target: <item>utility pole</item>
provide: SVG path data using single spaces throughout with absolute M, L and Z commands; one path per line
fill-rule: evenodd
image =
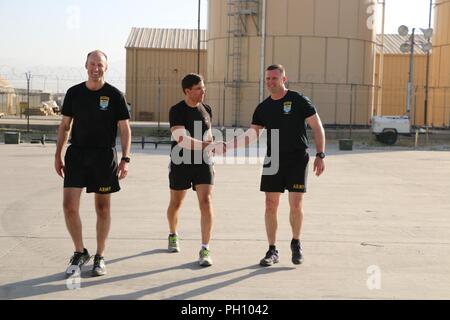
M 30 114 L 30 86 L 31 76 L 32 78 L 31 72 L 27 72 L 26 74 L 27 82 L 27 132 L 28 134 L 30 130 L 29 128 L 29 124 L 30 118 L 29 120 Z
M 201 4 L 201 0 L 198 0 L 198 20 L 197 39 L 197 74 L 200 74 L 200 54 L 201 36 L 200 26 Z
M 400 50 L 404 53 L 409 52 L 410 56 L 409 71 L 409 75 L 407 87 L 407 116 L 410 117 L 411 106 L 411 102 L 413 93 L 413 88 L 414 66 L 414 49 L 415 45 L 420 44 L 424 52 L 429 52 L 432 47 L 430 40 L 432 36 L 433 32 L 433 28 L 424 29 L 420 28 L 425 38 L 426 42 L 422 42 L 416 43 L 415 38 L 415 34 L 416 28 L 412 28 L 412 32 L 410 36 L 408 33 L 409 31 L 407 26 L 401 25 L 398 30 L 400 36 L 409 36 L 408 40 L 400 46 Z
M 378 75 L 378 80 L 377 87 L 378 85 L 377 100 L 377 105 L 375 108 L 375 115 L 379 116 L 380 115 L 381 115 L 382 110 L 383 88 L 384 66 L 384 57 L 385 29 L 385 9 L 386 5 L 385 0 L 382 1 L 377 3 L 382 5 L 382 9 L 381 40 L 381 50 L 379 62 Z M 374 113 L 372 110 L 372 115 L 373 117 Z
M 412 28 L 412 32 L 410 40 L 410 53 L 409 74 L 409 78 L 407 88 L 407 115 L 410 116 L 413 87 L 414 65 L 414 47 L 415 43 L 414 39 L 415 33 L 415 28 Z
M 428 106 L 429 86 L 429 78 L 430 58 L 430 53 L 431 52 L 427 51 L 426 66 L 426 80 L 425 91 L 424 112 L 424 124 L 427 128 L 428 124 L 428 119 L 427 115 L 428 111 Z M 432 8 L 433 0 L 430 0 L 429 9 L 429 21 L 428 26 L 429 30 L 431 28 L 431 24 Z

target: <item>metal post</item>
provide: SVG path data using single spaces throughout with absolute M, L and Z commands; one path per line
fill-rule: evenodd
M 158 78 L 158 137 L 160 134 L 160 123 L 161 105 L 161 81 L 159 75 Z
M 260 59 L 260 72 L 259 93 L 259 102 L 262 102 L 264 99 L 264 94 L 265 72 L 265 58 L 266 36 L 266 0 L 262 0 L 262 4 L 261 25 L 261 38 Z
M 413 87 L 413 82 L 414 62 L 414 47 L 415 43 L 414 40 L 415 32 L 415 28 L 413 28 L 410 40 L 410 57 L 409 74 L 409 78 L 407 88 L 407 115 L 410 116 L 411 106 L 411 102 Z
M 197 41 L 197 74 L 200 74 L 200 46 L 201 42 L 200 33 L 200 23 L 201 5 L 201 0 L 198 0 L 198 20 Z
M 226 80 L 224 77 L 223 86 L 223 99 L 222 116 L 222 126 L 225 127 L 225 112 L 226 96 Z
M 428 113 L 428 106 L 429 86 L 429 77 L 430 57 L 430 53 L 431 52 L 427 51 L 426 66 L 426 80 L 425 91 L 424 112 L 424 125 L 428 127 L 428 119 L 427 115 Z M 428 28 L 431 28 L 431 22 L 432 8 L 433 0 L 430 0 L 429 11 L 429 19 Z
M 350 120 L 349 136 L 350 140 L 352 136 L 352 131 L 353 113 L 353 103 L 354 89 L 354 85 L 352 82 L 351 87 L 351 92 L 350 109 L 350 114 L 349 112 Z
M 415 149 L 417 149 L 418 145 L 419 131 L 420 130 L 416 129 L 415 134 Z
M 26 74 L 27 82 L 27 134 L 30 130 L 29 128 L 30 106 L 30 86 L 31 76 L 31 72 L 27 72 Z
M 380 116 L 382 112 L 382 108 L 383 88 L 384 66 L 384 54 L 385 24 L 385 1 L 381 1 L 382 7 L 382 19 L 381 42 L 381 49 L 379 62 L 378 75 L 378 87 L 377 98 L 378 96 L 376 110 L 375 115 Z M 372 111 L 372 115 L 374 115 L 373 113 Z

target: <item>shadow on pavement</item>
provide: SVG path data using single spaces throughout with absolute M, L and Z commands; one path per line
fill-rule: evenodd
M 277 267 L 264 268 L 257 265 L 254 265 L 246 267 L 238 268 L 210 274 L 177 281 L 146 289 L 132 293 L 121 295 L 106 296 L 98 300 L 133 300 L 174 288 L 196 283 L 202 281 L 211 281 L 212 279 L 247 270 L 254 270 L 248 274 L 224 281 L 217 282 L 188 291 L 165 299 L 166 300 L 179 300 L 190 299 L 203 294 L 208 293 L 253 277 L 277 272 L 294 270 L 297 268 Z M 164 269 L 164 271 L 168 271 L 176 269 L 179 269 L 179 267 Z M 162 270 L 157 270 L 158 272 L 162 272 Z
M 98 299 L 101 300 L 107 300 L 111 299 L 126 300 L 137 299 L 152 294 L 158 293 L 173 288 L 196 283 L 202 281 L 211 281 L 212 279 L 247 270 L 253 271 L 248 274 L 224 281 L 221 281 L 180 294 L 167 299 L 187 299 L 225 287 L 247 279 L 253 277 L 275 272 L 294 270 L 295 268 L 278 267 L 264 268 L 254 265 L 195 277 L 169 283 L 128 294 L 108 296 Z M 59 273 L 47 276 L 6 284 L 0 287 L 0 299 L 19 299 L 35 297 L 43 295 L 71 290 L 68 281 L 73 285 L 75 283 L 74 278 L 66 278 L 64 271 Z M 111 277 L 107 275 L 100 278 L 92 278 L 90 275 L 91 270 L 86 270 L 81 273 L 81 277 L 78 277 L 80 285 L 79 289 L 84 289 L 95 286 L 141 278 L 153 275 L 176 270 L 198 270 L 203 269 L 195 260 L 184 264 L 171 267 L 130 274 Z M 108 265 L 122 261 L 148 255 L 167 254 L 167 250 L 163 249 L 155 249 L 133 255 L 114 259 L 107 261 Z M 89 279 L 93 281 L 80 283 L 81 279 Z

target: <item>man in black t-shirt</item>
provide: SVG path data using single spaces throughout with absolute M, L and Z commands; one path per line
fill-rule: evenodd
M 182 88 L 186 98 L 170 108 L 169 114 L 170 128 L 172 133 L 171 160 L 169 167 L 170 201 L 167 213 L 169 227 L 168 248 L 169 252 L 179 252 L 179 238 L 177 232 L 177 227 L 179 211 L 188 189 L 193 188 L 197 194 L 201 215 L 201 225 L 202 243 L 199 255 L 199 265 L 204 266 L 211 266 L 212 262 L 209 249 L 209 242 L 211 237 L 213 222 L 213 211 L 211 198 L 214 181 L 214 170 L 209 151 L 224 144 L 222 143 L 212 143 L 211 120 L 212 114 L 210 106 L 203 103 L 205 92 L 203 78 L 197 74 L 189 74 L 182 79 Z
M 106 53 L 96 50 L 88 54 L 86 62 L 88 81 L 79 84 L 72 87 L 67 91 L 62 109 L 63 118 L 59 127 L 55 160 L 55 170 L 64 180 L 63 206 L 66 224 L 75 246 L 75 251 L 66 270 L 66 276 L 79 275 L 82 266 L 91 259 L 88 250 L 84 247 L 82 235 L 82 227 L 79 212 L 80 200 L 82 189 L 86 188 L 88 193 L 95 193 L 95 207 L 97 215 L 97 249 L 92 272 L 94 276 L 100 276 L 106 273 L 105 262 L 103 256 L 110 227 L 111 219 L 110 212 L 111 194 L 120 190 L 118 179 L 126 178 L 130 159 L 131 130 L 129 124 L 129 113 L 124 96 L 119 90 L 105 82 L 104 76 L 108 66 Z M 117 159 L 116 146 L 117 127 L 119 128 L 122 150 L 122 157 L 119 163 Z M 63 161 L 62 152 L 71 131 L 70 145 L 67 150 Z
M 314 106 L 308 98 L 297 92 L 288 90 L 285 86 L 287 79 L 283 65 L 272 65 L 267 68 L 265 76 L 266 85 L 271 95 L 257 106 L 254 112 L 251 127 L 246 133 L 226 145 L 228 149 L 243 145 L 248 145 L 260 135 L 264 127 L 267 131 L 267 153 L 261 179 L 260 191 L 265 192 L 265 220 L 269 249 L 264 258 L 259 262 L 263 266 L 269 266 L 279 261 L 279 256 L 276 247 L 277 213 L 280 196 L 286 189 L 289 191 L 290 221 L 292 232 L 291 250 L 293 264 L 300 264 L 303 260 L 302 248 L 300 242 L 300 235 L 303 218 L 303 195 L 306 191 L 306 181 L 309 158 L 308 149 L 308 140 L 306 132 L 306 123 L 312 128 L 317 151 L 313 169 L 317 176 L 321 175 L 325 168 L 324 161 L 325 153 L 325 136 L 322 124 Z

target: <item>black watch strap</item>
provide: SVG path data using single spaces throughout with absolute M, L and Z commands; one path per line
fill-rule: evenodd
M 317 154 L 316 152 L 316 157 L 318 157 L 322 159 L 326 158 L 325 157 L 325 153 L 323 152 L 318 152 Z
M 124 162 L 129 163 L 131 159 L 129 158 L 131 157 L 123 157 L 122 156 L 121 161 L 126 161 Z

